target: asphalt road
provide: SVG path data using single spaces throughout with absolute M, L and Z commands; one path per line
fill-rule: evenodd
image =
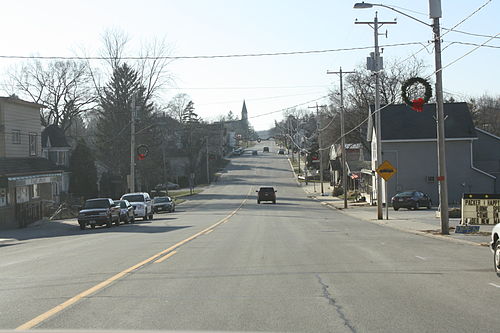
M 276 154 L 276 147 L 269 141 L 256 147 L 260 155 L 252 156 L 249 152 L 234 159 L 218 183 L 178 207 L 175 213 L 155 215 L 154 220 L 116 227 L 81 231 L 74 225 L 62 224 L 29 231 L 19 242 L 0 245 L 0 329 L 26 328 L 51 329 L 205 330 L 339 332 L 500 332 L 500 281 L 492 271 L 492 255 L 487 248 L 449 242 L 403 232 L 351 217 L 326 207 L 307 197 L 295 181 L 286 156 Z M 277 188 L 277 204 L 257 204 L 255 190 L 262 185 Z M 263 145 L 271 146 L 271 153 L 262 153 Z

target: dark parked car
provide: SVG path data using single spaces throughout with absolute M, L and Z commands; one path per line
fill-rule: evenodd
M 431 199 L 427 195 L 422 192 L 418 191 L 407 191 L 396 194 L 393 198 L 392 196 L 391 202 L 393 207 L 396 211 L 400 208 L 414 209 L 415 210 L 421 207 L 425 207 L 428 209 L 430 209 L 432 205 Z
M 83 207 L 79 212 L 78 217 L 78 222 L 82 231 L 88 224 L 94 229 L 96 225 L 106 225 L 109 229 L 114 221 L 118 227 L 120 220 L 120 210 L 119 206 L 115 204 L 113 200 L 109 198 L 98 198 L 86 200 Z
M 276 194 L 274 193 L 278 192 L 272 187 L 259 187 L 261 188 L 257 191 L 256 191 L 258 194 L 257 202 L 259 205 L 261 201 L 272 201 L 274 205 L 276 202 Z
M 114 200 L 115 204 L 119 205 L 120 209 L 120 221 L 122 221 L 126 224 L 129 223 L 133 223 L 135 222 L 134 209 L 132 205 L 126 200 Z
M 157 213 L 161 211 L 174 212 L 175 210 L 175 204 L 174 200 L 170 197 L 167 196 L 163 197 L 155 197 L 153 200 L 153 208 L 155 213 Z
M 284 156 L 285 152 L 285 149 L 282 148 L 278 150 L 278 154 L 283 154 Z
M 258 155 L 258 154 L 257 150 L 253 150 L 252 153 L 252 155 Z
M 267 147 L 263 147 L 263 152 L 269 152 L 269 147 L 265 146 Z

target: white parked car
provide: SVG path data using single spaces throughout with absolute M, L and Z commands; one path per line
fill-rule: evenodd
M 495 271 L 498 277 L 500 277 L 500 223 L 496 224 L 492 231 L 490 247 L 494 254 L 494 263 Z
M 121 200 L 126 200 L 130 202 L 134 209 L 134 217 L 142 217 L 144 221 L 149 218 L 151 221 L 153 218 L 153 214 L 154 214 L 152 201 L 148 193 L 144 192 L 140 192 L 136 193 L 130 193 L 124 194 L 121 198 Z

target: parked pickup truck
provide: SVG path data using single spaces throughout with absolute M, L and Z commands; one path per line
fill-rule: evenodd
M 90 225 L 93 230 L 97 224 L 99 226 L 106 225 L 109 229 L 113 222 L 118 226 L 120 223 L 120 209 L 119 205 L 116 205 L 112 199 L 108 198 L 98 198 L 86 200 L 83 207 L 79 212 L 78 217 L 78 221 L 81 231 L 85 229 L 87 225 Z

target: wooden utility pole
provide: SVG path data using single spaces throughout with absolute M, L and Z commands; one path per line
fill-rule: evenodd
M 321 122 L 319 116 L 319 110 L 320 106 L 322 108 L 327 107 L 327 105 L 323 105 L 319 106 L 316 102 L 316 106 L 307 108 L 315 108 L 316 110 L 316 120 L 318 135 L 318 144 L 319 148 L 318 149 L 320 157 L 319 156 L 320 170 L 320 178 L 321 194 L 324 195 L 323 174 L 323 154 L 322 141 L 322 137 L 321 132 L 324 130 L 319 126 L 321 126 Z
M 341 126 L 341 138 L 342 170 L 343 177 L 344 199 L 344 208 L 348 208 L 347 201 L 347 157 L 345 149 L 345 118 L 343 98 L 343 73 L 349 74 L 356 73 L 353 71 L 343 72 L 341 66 L 339 71 L 327 71 L 327 74 L 339 74 L 340 78 L 340 90 Z

